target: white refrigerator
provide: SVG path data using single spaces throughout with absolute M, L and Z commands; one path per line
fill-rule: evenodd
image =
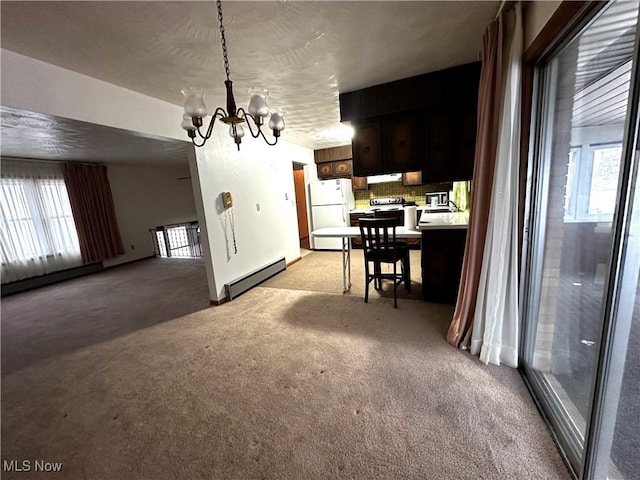
M 322 180 L 314 182 L 310 184 L 310 193 L 312 224 L 312 230 L 328 227 L 345 227 L 350 225 L 350 210 L 354 208 L 354 197 L 350 179 L 337 179 L 333 180 Z M 342 250 L 342 239 L 338 238 L 313 238 L 313 249 Z

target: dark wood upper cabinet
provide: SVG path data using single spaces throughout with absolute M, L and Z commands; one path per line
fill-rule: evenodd
M 410 172 L 406 172 L 402 174 L 402 186 L 419 186 L 424 184 L 422 171 L 414 171 Z
M 423 174 L 425 183 L 434 183 L 451 181 L 453 173 L 453 162 L 455 161 L 454 128 L 454 113 L 448 110 L 439 110 L 428 113 L 423 124 L 423 135 L 425 140 L 424 147 Z
M 352 154 L 351 145 L 346 145 L 337 147 L 315 150 L 314 153 L 314 158 L 317 165 L 317 170 L 319 179 L 348 178 L 352 177 Z
M 465 65 L 346 93 L 340 95 L 341 121 L 350 120 L 355 130 L 353 141 L 353 170 L 355 176 L 362 176 L 422 170 L 422 183 L 448 182 L 455 180 L 468 180 L 472 178 L 475 150 L 476 118 L 480 62 Z
M 331 162 L 332 170 L 334 177 L 346 177 L 350 178 L 352 175 L 352 160 L 340 160 Z
M 387 155 L 387 170 L 397 172 L 402 172 L 416 170 L 420 168 L 420 157 L 418 145 L 418 122 L 415 115 L 407 114 L 409 115 L 395 115 L 389 118 L 385 123 L 385 129 L 388 135 L 388 143 L 386 151 Z
M 357 190 L 368 190 L 368 184 L 367 177 L 363 177 L 353 176 L 352 179 L 352 190 L 356 191 Z
M 421 158 L 419 146 L 419 137 L 417 117 L 410 115 L 396 115 L 391 117 L 354 123 L 355 133 L 353 140 L 354 166 L 354 176 L 364 176 L 418 170 L 421 166 Z
M 340 160 L 348 160 L 352 158 L 352 149 L 351 145 L 343 145 L 345 146 L 334 147 L 316 150 L 314 150 L 314 157 L 315 163 L 319 163 L 330 162 Z
M 455 129 L 458 133 L 456 160 L 454 167 L 453 180 L 467 180 L 473 178 L 473 172 L 475 156 L 476 137 L 477 127 L 477 113 L 476 108 L 463 108 L 458 113 Z
M 381 126 L 379 121 L 369 121 L 360 123 L 355 128 L 355 133 L 352 143 L 352 147 L 354 162 L 354 174 L 357 176 L 365 176 L 378 174 L 384 171 L 382 151 L 382 147 Z
M 340 93 L 339 97 L 341 121 L 351 121 L 409 111 L 436 108 L 444 105 L 477 103 L 478 89 L 481 65 L 480 61 L 416 76 L 366 88 L 355 91 Z
M 333 175 L 332 162 L 324 162 L 326 163 L 321 163 L 317 164 L 317 170 L 318 178 L 322 180 L 323 179 L 328 179 L 332 178 Z

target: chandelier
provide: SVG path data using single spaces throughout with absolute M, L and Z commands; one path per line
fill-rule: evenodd
M 229 134 L 234 140 L 239 151 L 241 140 L 245 133 L 243 126 L 245 123 L 253 139 L 261 136 L 268 145 L 272 146 L 276 144 L 281 132 L 285 127 L 283 111 L 272 111 L 269 122 L 269 126 L 274 138 L 273 142 L 269 141 L 262 130 L 264 119 L 269 116 L 270 110 L 267 101 L 269 92 L 266 90 L 252 89 L 248 112 L 241 107 L 237 109 L 234 97 L 230 72 L 221 4 L 221 0 L 217 0 L 218 17 L 220 25 L 221 41 L 226 78 L 225 84 L 226 90 L 226 110 L 221 107 L 216 108 L 205 134 L 202 134 L 203 118 L 208 115 L 207 107 L 204 103 L 204 93 L 192 88 L 181 89 L 184 96 L 184 113 L 181 125 L 196 147 L 202 147 L 211 136 L 213 127 L 217 118 L 229 127 Z

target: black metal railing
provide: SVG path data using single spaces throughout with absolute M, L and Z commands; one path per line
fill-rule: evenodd
M 200 240 L 200 229 L 196 221 L 192 223 L 162 226 L 150 230 L 156 256 L 164 258 L 176 257 L 183 258 L 195 258 L 202 257 L 202 248 Z

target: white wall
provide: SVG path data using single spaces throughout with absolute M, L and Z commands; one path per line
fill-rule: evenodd
M 193 221 L 197 219 L 191 180 L 176 180 L 182 177 L 189 177 L 189 169 L 185 161 L 185 166 L 169 167 L 148 167 L 108 166 L 108 175 L 119 227 L 125 249 L 125 255 L 104 262 L 105 268 L 154 255 L 153 246 L 149 230 L 161 225 Z
M 109 266 L 144 257 L 151 253 L 148 229 L 162 224 L 191 220 L 195 211 L 204 236 L 203 245 L 211 299 L 220 301 L 224 296 L 224 284 L 283 256 L 288 262 L 300 257 L 293 179 L 293 161 L 304 163 L 307 182 L 317 178 L 312 150 L 282 141 L 276 147 L 267 147 L 261 139 L 246 138 L 239 153 L 224 126 L 215 126 L 214 136 L 206 147 L 198 149 L 197 157 L 189 160 L 192 182 L 172 183 L 173 177 L 188 176 L 187 172 L 173 173 L 163 170 L 109 166 L 109 176 L 117 215 L 127 254 L 105 264 Z M 6 106 L 135 131 L 151 135 L 185 140 L 185 134 L 179 126 L 183 108 L 87 76 L 5 50 L 0 50 L 1 74 L 1 103 Z M 234 254 L 229 224 L 224 225 L 225 213 L 221 206 L 220 195 L 222 191 L 232 191 L 234 198 L 234 213 L 238 253 Z M 195 207 L 187 207 L 187 188 L 191 199 L 195 195 Z M 183 199 L 174 205 L 173 201 L 176 196 Z M 260 213 L 256 209 L 256 204 L 260 204 Z
M 530 1 L 524 2 L 524 7 L 525 7 L 523 19 L 524 29 L 524 50 L 530 46 L 545 25 L 562 2 L 559 0 L 545 0 L 541 1 Z
M 262 139 L 245 138 L 239 152 L 224 126 L 215 125 L 214 134 L 205 147 L 196 150 L 196 159 L 190 163 L 195 185 L 200 194 L 196 194 L 196 207 L 203 232 L 207 237 L 211 255 L 206 259 L 213 274 L 209 284 L 211 300 L 220 300 L 224 298 L 224 285 L 283 256 L 289 262 L 298 258 L 300 253 L 293 175 L 293 161 L 308 164 L 314 164 L 313 153 L 311 149 L 281 141 L 274 147 L 266 146 Z M 222 191 L 232 192 L 234 205 L 232 209 L 238 253 L 234 253 L 230 212 L 223 208 L 221 198 Z
M 56 66 L 0 48 L 1 76 L 1 103 L 5 106 L 124 129 L 150 135 L 185 140 L 185 133 L 180 127 L 183 111 L 181 107 Z

